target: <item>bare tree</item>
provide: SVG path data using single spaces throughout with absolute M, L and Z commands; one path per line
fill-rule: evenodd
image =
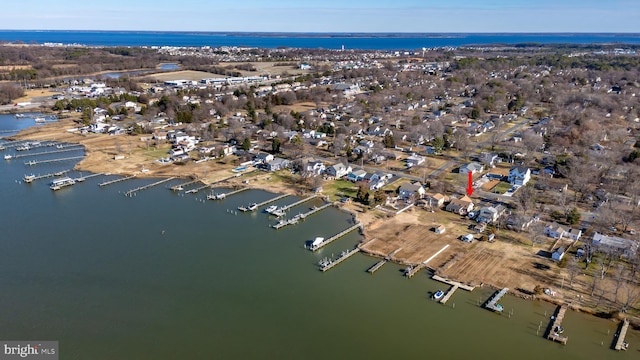
M 514 196 L 516 200 L 518 205 L 522 210 L 525 216 L 531 209 L 536 207 L 537 199 L 536 192 L 532 185 L 526 185 L 522 187 L 518 191 Z
M 570 284 L 569 284 L 572 288 L 575 277 L 582 271 L 579 268 L 578 263 L 578 259 L 575 257 L 571 257 L 571 258 L 568 263 L 567 268 L 568 277 Z

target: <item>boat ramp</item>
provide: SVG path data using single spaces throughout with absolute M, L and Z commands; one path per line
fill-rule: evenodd
M 623 350 L 627 350 L 628 346 L 628 345 L 625 341 L 626 334 L 629 326 L 629 320 L 625 318 L 620 324 L 619 330 L 616 334 L 616 336 L 614 344 L 614 349 L 618 351 Z
M 36 180 L 37 180 L 59 176 L 61 176 L 69 172 L 71 170 L 65 170 L 57 172 L 41 175 L 32 175 L 34 174 L 24 176 L 23 181 L 26 183 L 30 183 Z
M 348 251 L 343 251 L 340 256 L 336 259 L 335 260 L 331 259 L 324 258 L 319 262 L 320 270 L 323 272 L 330 270 L 332 268 L 360 251 L 361 250 L 357 247 L 353 249 Z
M 166 179 L 165 179 L 143 186 L 130 190 L 125 193 L 125 196 L 131 196 L 137 192 L 140 191 L 145 190 L 150 188 L 176 179 L 176 177 L 171 177 Z
M 486 302 L 485 307 L 486 308 L 495 312 L 502 312 L 503 310 L 503 306 L 497 302 L 508 292 L 509 288 L 504 288 L 497 292 Z
M 106 186 L 120 182 L 135 178 L 137 175 L 133 174 L 135 175 L 133 175 L 126 177 L 118 178 L 100 183 L 99 184 L 100 187 Z
M 30 166 L 47 163 L 61 162 L 64 161 L 79 160 L 84 158 L 84 156 L 74 156 L 76 157 L 71 157 L 55 159 L 43 160 L 38 160 L 40 161 L 33 160 L 26 162 L 24 162 L 24 165 L 30 165 Z
M 549 340 L 555 341 L 565 345 L 569 338 L 561 335 L 563 333 L 562 322 L 567 309 L 567 304 L 563 304 L 557 308 L 555 314 L 551 318 L 550 326 L 547 331 L 546 338 Z
M 333 236 L 327 239 L 326 239 L 319 243 L 310 245 L 308 250 L 315 251 L 316 251 L 328 244 L 358 228 L 362 228 L 362 225 L 359 221 L 358 223 Z

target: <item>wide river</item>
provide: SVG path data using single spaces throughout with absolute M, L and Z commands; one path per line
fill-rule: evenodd
M 221 201 L 205 201 L 206 193 L 188 194 L 167 189 L 179 181 L 169 182 L 126 197 L 123 192 L 154 181 L 140 178 L 102 187 L 97 184 L 115 176 L 97 176 L 58 191 L 48 189 L 49 178 L 26 184 L 20 181 L 25 174 L 44 174 L 72 168 L 74 162 L 58 162 L 27 166 L 24 161 L 77 156 L 81 151 L 0 161 L 0 246 L 2 257 L 0 264 L 0 340 L 59 340 L 61 359 L 407 359 L 419 357 L 439 359 L 637 359 L 640 354 L 640 334 L 633 330 L 626 336 L 631 348 L 622 354 L 609 349 L 618 323 L 568 311 L 563 324 L 568 345 L 556 344 L 541 337 L 555 306 L 508 296 L 501 301 L 506 313 L 498 315 L 480 307 L 493 291 L 483 287 L 470 292 L 459 290 L 445 306 L 428 299 L 431 293 L 448 286 L 430 280 L 426 271 L 408 280 L 401 275 L 402 267 L 388 263 L 373 275 L 365 271 L 378 260 L 358 254 L 324 274 L 318 270 L 317 261 L 352 247 L 361 239 L 355 231 L 314 254 L 303 247 L 305 242 L 317 236 L 328 237 L 351 225 L 351 217 L 331 207 L 310 217 L 304 222 L 277 230 L 268 227 L 275 222 L 261 211 L 246 214 L 235 210 L 238 206 L 271 198 L 276 195 L 258 190 L 245 191 Z M 0 131 L 33 125 L 4 114 L 0 118 Z M 309 201 L 291 210 L 292 215 L 306 210 L 320 202 Z M 56 151 L 56 147 L 33 149 L 29 152 Z M 287 197 L 275 203 L 282 206 L 295 200 Z M 77 177 L 88 174 L 71 171 L 68 176 Z M 9 148 L 1 153 L 24 154 Z

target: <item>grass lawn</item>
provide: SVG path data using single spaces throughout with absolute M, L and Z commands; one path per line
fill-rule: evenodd
M 354 198 L 356 196 L 358 187 L 357 185 L 351 182 L 344 180 L 333 180 L 335 181 L 328 182 L 323 185 L 323 194 L 329 196 L 331 200 L 335 201 L 345 196 Z
M 501 181 L 494 187 L 493 192 L 501 194 L 503 194 L 509 190 L 512 187 L 511 184 L 507 183 L 508 182 Z

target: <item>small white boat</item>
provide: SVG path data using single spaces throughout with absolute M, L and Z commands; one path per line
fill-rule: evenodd
M 4 157 L 5 160 L 9 160 L 13 158 L 14 157 L 10 154 L 5 154 Z
M 433 299 L 438 300 L 439 300 L 444 296 L 444 292 L 441 290 L 439 290 L 433 294 Z
M 23 180 L 25 181 L 23 182 L 29 183 L 33 181 L 34 179 L 35 181 L 36 176 L 33 174 L 28 174 L 30 175 L 25 175 Z
M 46 119 L 42 117 L 37 117 L 34 119 L 35 123 L 45 123 L 46 121 Z
M 257 203 L 253 203 L 249 205 L 247 209 L 250 211 L 252 211 L 256 210 L 258 206 Z
M 263 210 L 267 213 L 272 213 L 278 209 L 277 205 L 272 205 L 268 207 Z

